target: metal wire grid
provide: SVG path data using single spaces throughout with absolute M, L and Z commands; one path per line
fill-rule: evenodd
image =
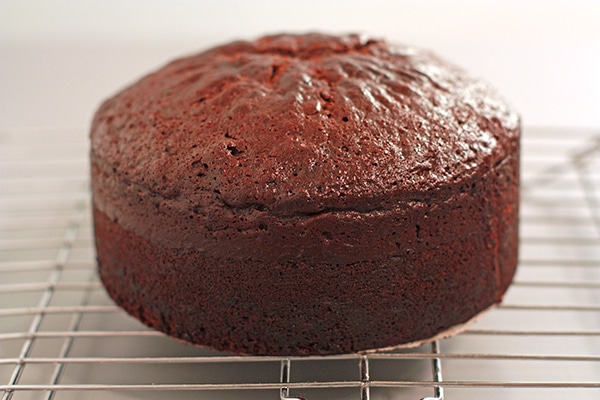
M 600 393 L 600 132 L 553 129 L 528 129 L 523 140 L 522 241 L 519 272 L 502 306 L 489 313 L 464 334 L 415 349 L 374 354 L 294 358 L 232 356 L 178 343 L 128 317 L 108 299 L 95 275 L 89 200 L 86 134 L 77 129 L 0 132 L 0 387 L 4 400 L 15 399 L 132 398 L 291 399 L 361 399 L 476 398 L 529 398 L 533 393 L 548 399 L 569 397 L 596 398 Z

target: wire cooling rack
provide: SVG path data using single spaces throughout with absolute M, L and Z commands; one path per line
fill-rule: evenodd
M 523 139 L 520 267 L 503 305 L 487 314 L 464 334 L 415 349 L 374 354 L 293 358 L 263 357 L 239 357 L 184 345 L 148 329 L 116 307 L 106 295 L 96 276 L 91 227 L 87 136 L 84 129 L 0 131 L 0 394 L 3 400 L 42 399 L 283 399 L 287 398 L 324 399 L 450 399 L 600 398 L 600 132 L 592 130 L 527 129 Z

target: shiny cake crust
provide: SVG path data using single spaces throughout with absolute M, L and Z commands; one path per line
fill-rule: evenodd
M 284 355 L 348 353 L 422 340 L 468 320 L 479 312 L 500 301 L 515 272 L 518 234 L 519 116 L 487 85 L 425 51 L 352 35 L 340 37 L 312 34 L 269 36 L 253 42 L 236 42 L 173 62 L 106 101 L 95 116 L 92 129 L 92 179 L 95 225 L 100 275 L 110 295 L 121 306 L 148 325 L 189 342 L 238 353 Z

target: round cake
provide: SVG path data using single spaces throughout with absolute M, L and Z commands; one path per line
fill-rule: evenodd
M 341 36 L 309 34 L 268 36 L 255 41 L 238 41 L 172 62 L 105 101 L 95 115 L 91 132 L 93 206 L 99 275 L 114 301 L 145 324 L 183 341 L 229 352 L 260 355 L 338 354 L 413 345 L 457 332 L 467 322 L 501 300 L 514 275 L 517 259 L 520 118 L 490 86 L 428 52 L 355 35 Z

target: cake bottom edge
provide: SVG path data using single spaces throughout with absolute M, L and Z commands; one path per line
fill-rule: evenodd
M 487 314 L 499 306 L 500 302 L 498 302 L 481 311 L 466 322 L 459 323 L 444 330 L 428 338 L 416 340 L 412 342 L 389 346 L 380 348 L 357 351 L 356 354 L 370 354 L 394 351 L 397 350 L 415 348 L 436 341 L 453 337 L 465 332 L 470 327 L 476 323 Z

